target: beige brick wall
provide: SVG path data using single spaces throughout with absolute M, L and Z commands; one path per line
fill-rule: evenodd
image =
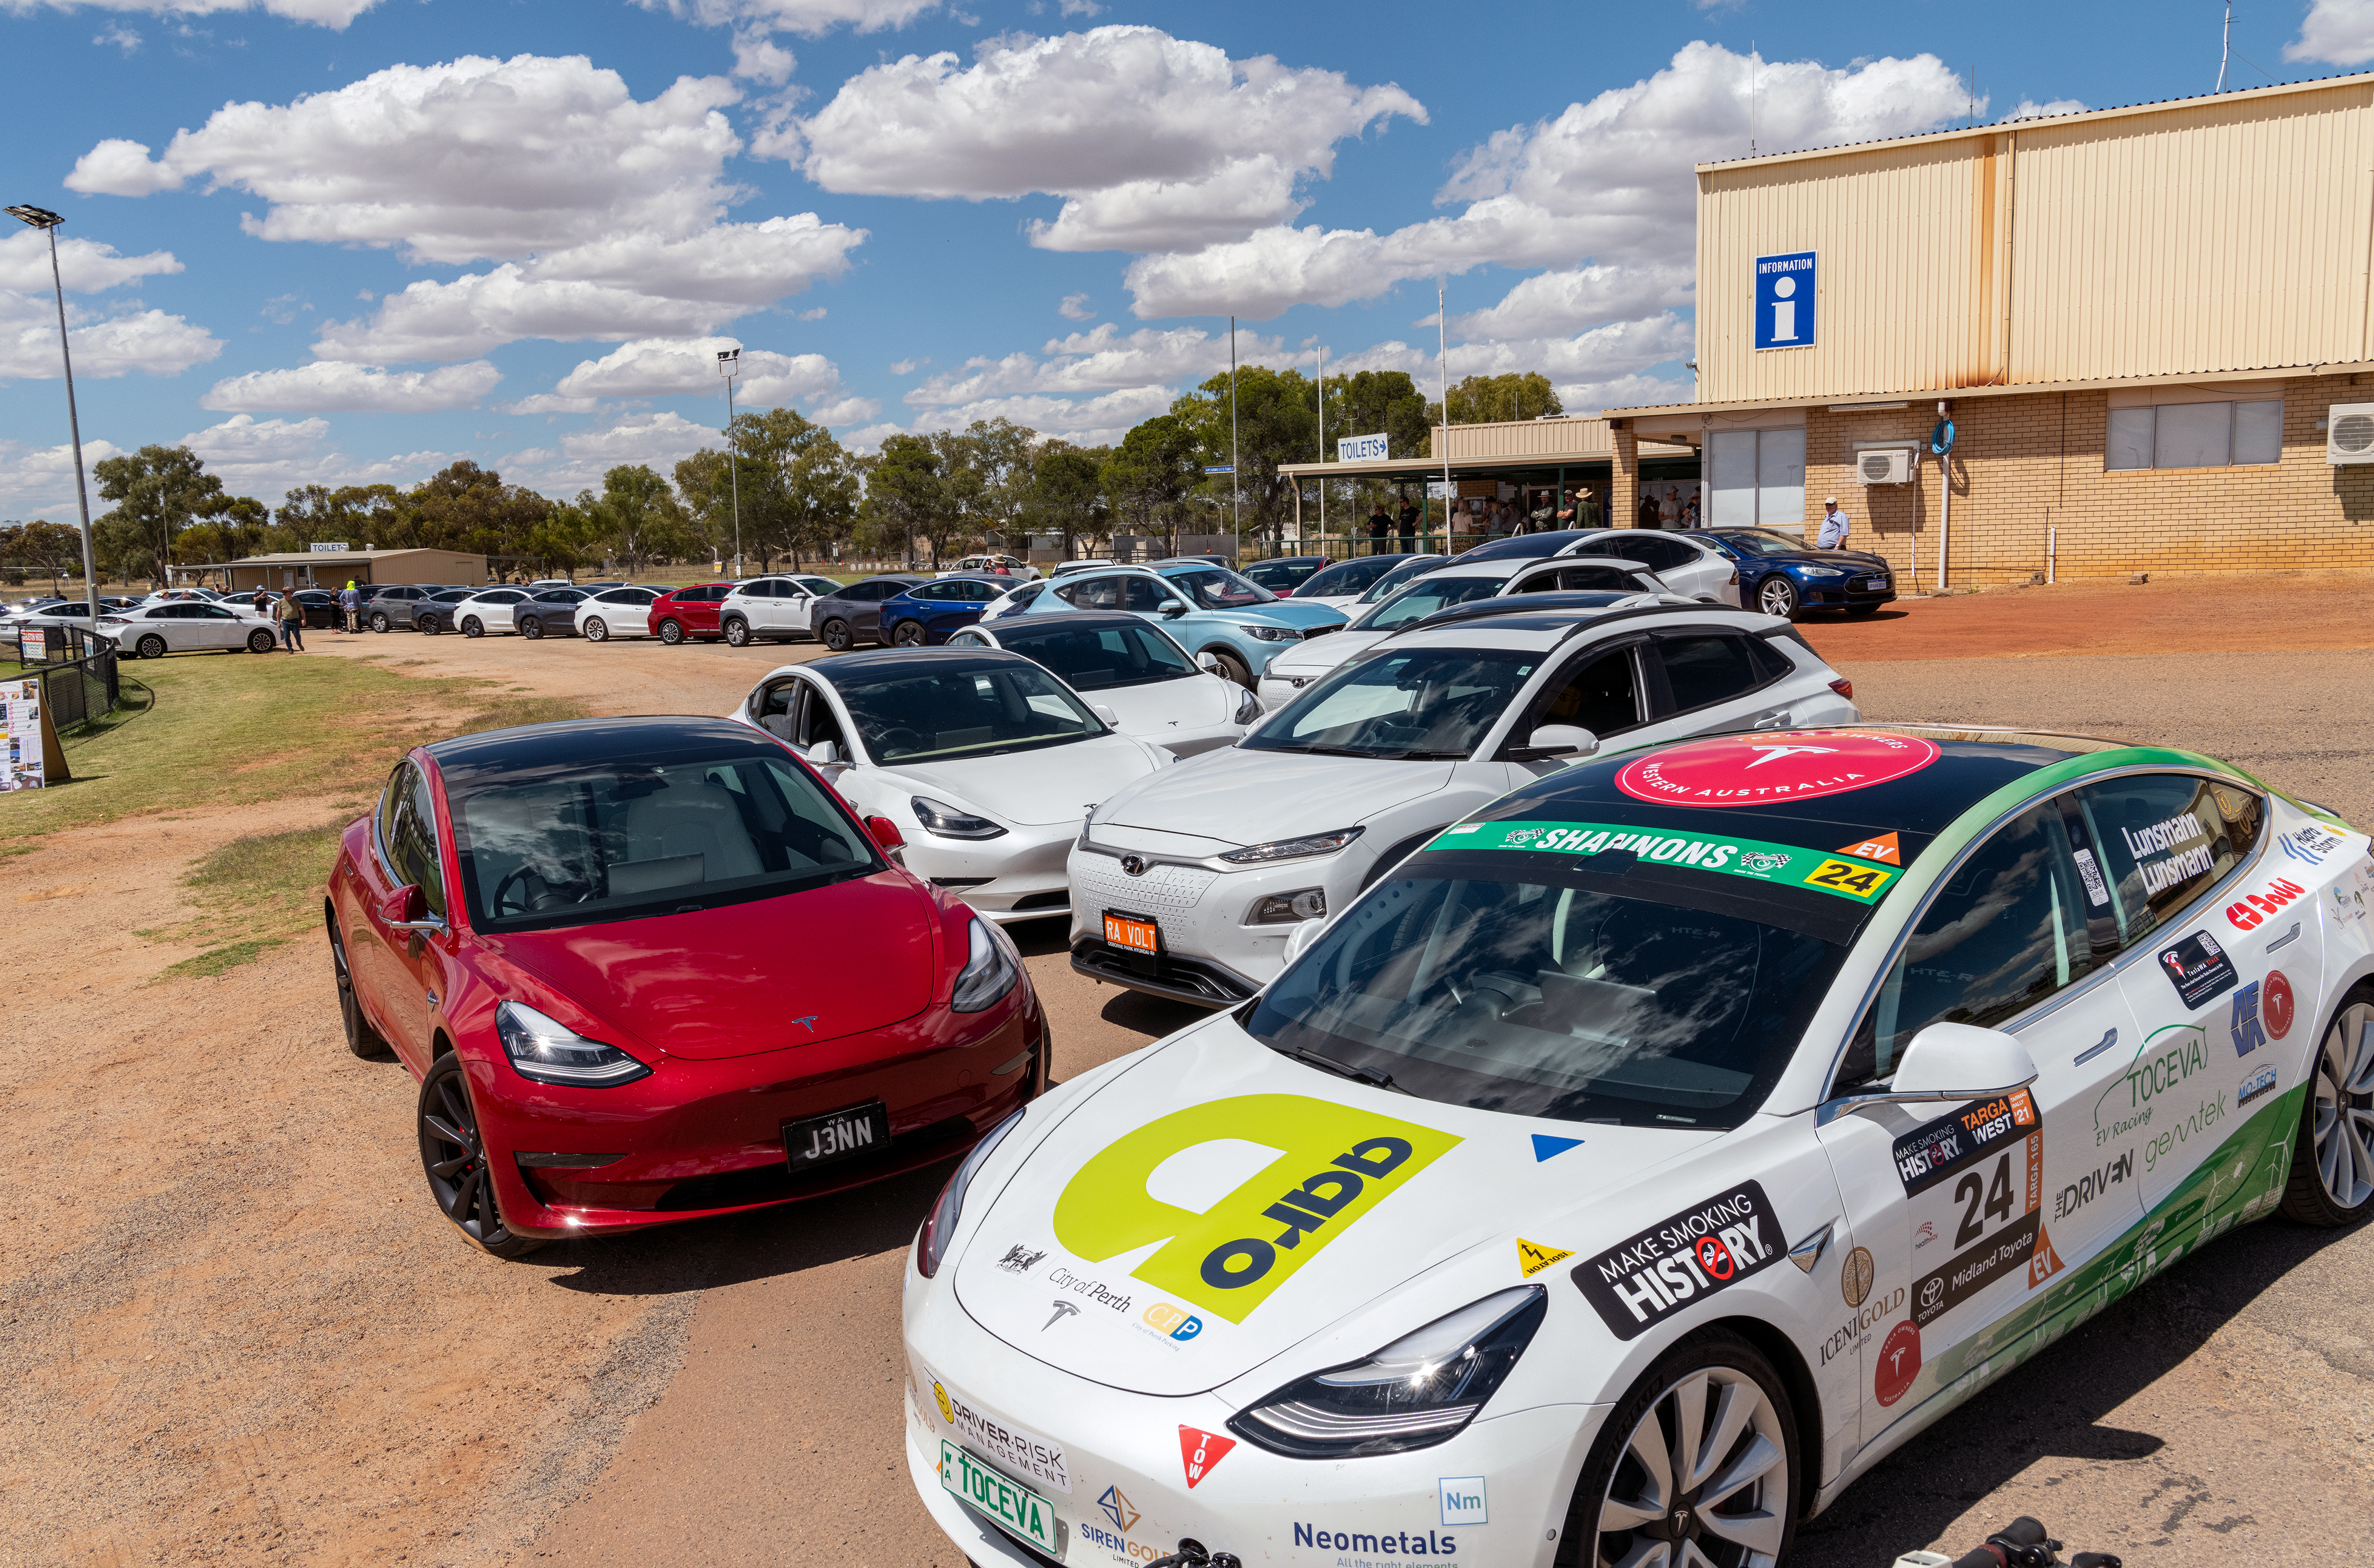
M 2048 528 L 2057 528 L 2060 579 L 2254 570 L 2374 566 L 2374 466 L 2328 466 L 2323 433 L 2315 427 L 2331 403 L 2374 402 L 2374 377 L 2302 377 L 2264 386 L 2285 399 L 2283 458 L 2280 464 L 2224 469 L 2105 471 L 2109 394 L 2100 391 L 1960 399 L 1953 405 L 1958 438 L 1952 463 L 1951 584 L 1957 587 L 2025 581 L 2047 567 Z M 1942 508 L 1938 466 L 1926 454 L 1933 402 L 1901 410 L 1836 414 L 1816 407 L 1807 411 L 1807 524 L 1817 526 L 1825 495 L 1838 494 L 1854 525 L 1853 544 L 1887 557 L 1905 587 L 1935 585 Z M 1856 478 L 1854 442 L 1916 439 L 1923 457 L 1914 484 L 1864 488 Z

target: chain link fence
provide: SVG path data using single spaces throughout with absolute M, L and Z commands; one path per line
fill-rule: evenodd
M 13 655 L 19 668 L 14 678 L 40 678 L 44 700 L 54 724 L 62 730 L 103 716 L 113 710 L 122 698 L 114 643 L 73 627 L 25 627 L 0 631 L 0 658 Z

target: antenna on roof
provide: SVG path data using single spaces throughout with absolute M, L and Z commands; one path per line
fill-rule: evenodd
M 2231 0 L 2227 0 L 2225 9 L 2223 31 L 2221 35 L 2221 59 L 2215 91 L 2221 94 L 2226 88 L 2228 61 L 2230 55 Z
M 1756 129 L 1757 125 L 1757 45 L 1752 38 L 1751 42 L 1751 159 L 1757 155 Z

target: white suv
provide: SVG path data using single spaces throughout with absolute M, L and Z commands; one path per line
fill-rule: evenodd
M 814 635 L 810 614 L 817 599 L 837 593 L 842 585 L 833 579 L 816 574 L 783 574 L 756 579 L 735 584 L 720 606 L 720 630 L 729 645 L 739 647 L 759 641 L 775 641 Z
M 1303 922 L 1326 919 L 1427 841 L 1510 790 L 1573 761 L 1706 733 L 1808 728 L 1859 721 L 1851 688 L 1784 619 L 1747 610 L 1611 595 L 1605 607 L 1479 609 L 1476 618 L 1403 631 L 1313 685 L 1238 742 L 1134 783 L 1097 806 L 1069 856 L 1072 967 L 1093 978 L 1184 1001 L 1222 1008 L 1247 998 L 1282 971 L 1287 940 Z

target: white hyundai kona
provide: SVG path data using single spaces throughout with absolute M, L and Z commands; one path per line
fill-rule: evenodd
M 904 1283 L 907 1468 L 933 1518 L 975 1564 L 1390 1564 L 1489 1568 L 1768 1568 L 1857 1475 L 2044 1347 L 2237 1223 L 2274 1214 L 2332 1228 L 2374 1214 L 2374 964 L 2367 836 L 2205 756 L 2051 735 L 1873 727 L 1713 737 L 1562 770 L 1459 821 L 1333 920 L 1256 1000 L 1065 1082 L 992 1132 L 954 1173 L 915 1239 Z
M 1455 610 L 1450 622 L 1404 631 L 1309 688 L 1238 742 L 1106 797 L 1070 855 L 1073 967 L 1099 980 L 1210 1007 L 1240 1003 L 1279 972 L 1287 939 L 1299 925 L 1339 910 L 1417 845 L 1505 792 L 1583 756 L 1720 730 L 1804 726 L 1856 720 L 1851 688 L 1782 620 L 1761 614 L 1604 592 L 1494 599 Z

